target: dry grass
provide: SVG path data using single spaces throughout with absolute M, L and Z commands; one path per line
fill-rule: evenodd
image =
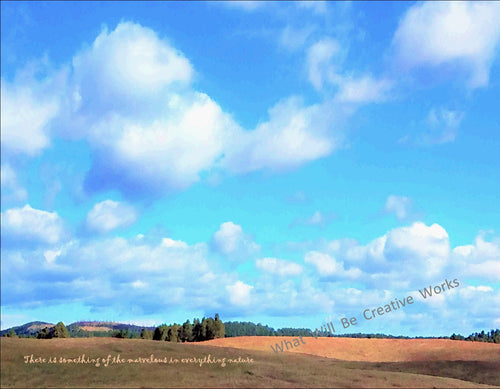
M 500 345 L 491 343 L 475 342 L 440 339 L 367 339 L 345 338 L 323 338 L 303 337 L 305 344 L 288 351 L 288 353 L 301 353 L 348 361 L 383 362 L 446 361 L 494 361 L 500 364 Z M 294 337 L 247 337 L 226 338 L 211 340 L 199 344 L 221 347 L 230 347 L 249 350 L 259 350 L 274 353 L 270 347 L 284 340 L 293 341 Z
M 278 355 L 269 350 L 262 351 L 215 346 L 208 342 L 200 344 L 176 344 L 135 339 L 92 338 L 39 340 L 31 339 L 1 338 L 1 387 L 260 387 L 465 387 L 488 387 L 479 383 L 442 376 L 441 377 L 419 374 L 418 366 L 405 366 L 400 363 L 395 365 L 340 361 L 318 356 L 284 352 Z M 152 353 L 156 357 L 171 357 L 179 359 L 193 357 L 199 358 L 208 355 L 218 358 L 252 357 L 255 361 L 251 364 L 229 364 L 223 367 L 219 364 L 201 366 L 190 364 L 161 365 L 155 364 L 122 364 L 97 367 L 93 365 L 43 364 L 25 364 L 23 356 L 32 354 L 44 357 L 59 356 L 75 358 L 84 353 L 93 358 L 119 354 L 124 358 L 149 357 Z M 263 339 L 251 338 L 258 343 Z

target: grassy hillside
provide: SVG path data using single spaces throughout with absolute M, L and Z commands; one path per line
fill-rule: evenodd
M 414 374 L 429 368 L 415 365 L 395 364 L 371 364 L 364 362 L 345 362 L 317 356 L 289 353 L 274 354 L 270 351 L 261 351 L 209 346 L 204 344 L 188 344 L 129 339 L 99 338 L 59 339 L 41 340 L 31 339 L 1 338 L 1 387 L 234 387 L 433 387 L 483 387 L 483 385 L 451 378 Z M 42 363 L 24 364 L 24 356 L 32 355 L 46 358 L 53 357 L 76 358 L 82 355 L 93 358 L 105 358 L 109 355 L 126 359 L 148 358 L 153 354 L 155 358 L 178 359 L 178 363 L 165 364 L 131 363 L 110 364 L 106 367 L 93 364 Z M 219 363 L 198 365 L 191 359 L 209 356 L 218 359 Z M 238 357 L 254 359 L 252 363 L 229 363 L 228 358 L 238 359 Z M 442 366 L 445 375 L 450 366 Z M 222 358 L 226 358 L 226 365 L 222 366 Z M 474 365 L 466 365 L 473 369 Z M 186 357 L 186 363 L 181 362 Z

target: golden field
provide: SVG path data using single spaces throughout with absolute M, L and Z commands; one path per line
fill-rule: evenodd
M 238 387 L 392 387 L 500 387 L 500 345 L 472 342 L 432 340 L 353 339 L 345 338 L 304 338 L 305 344 L 290 352 L 274 353 L 269 346 L 285 338 L 278 337 L 241 337 L 186 344 L 134 339 L 95 338 L 55 339 L 45 340 L 8 338 L 1 338 L 1 387 Z M 83 354 L 91 358 L 103 358 L 120 355 L 123 360 L 149 357 L 178 359 L 179 363 L 169 364 L 130 363 L 110 364 L 106 367 L 92 364 L 36 363 L 24 363 L 24 356 L 31 355 L 46 358 L 76 358 Z M 179 362 L 209 356 L 227 362 L 224 367 L 219 363 L 199 365 Z M 228 358 L 237 359 L 238 357 L 254 359 L 252 363 L 229 363 Z

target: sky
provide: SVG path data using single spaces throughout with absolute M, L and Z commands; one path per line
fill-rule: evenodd
M 1 329 L 33 321 L 111 320 L 150 326 L 217 314 L 223 319 L 259 322 L 274 327 L 317 328 L 332 321 L 337 333 L 357 332 L 415 336 L 450 336 L 500 327 L 500 126 L 498 108 L 500 89 L 500 2 L 20 2 L 1 2 Z M 412 295 L 415 302 L 367 321 L 362 313 Z M 444 290 L 424 299 L 418 291 L 438 285 Z M 343 328 L 340 319 L 356 317 L 358 324 Z M 455 278 L 459 286 L 446 285 Z

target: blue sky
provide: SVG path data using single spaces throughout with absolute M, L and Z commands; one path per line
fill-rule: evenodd
M 156 325 L 219 313 L 223 320 L 249 320 L 277 327 L 315 327 L 347 316 L 362 319 L 362 310 L 385 305 L 392 299 L 414 296 L 415 304 L 344 331 L 414 335 L 447 335 L 500 327 L 500 281 L 500 141 L 498 105 L 499 88 L 500 3 L 462 2 L 413 3 L 385 2 L 177 2 L 2 2 L 1 7 L 1 213 L 1 328 L 33 321 L 111 320 Z M 427 299 L 419 298 L 419 289 L 457 278 L 461 286 Z

